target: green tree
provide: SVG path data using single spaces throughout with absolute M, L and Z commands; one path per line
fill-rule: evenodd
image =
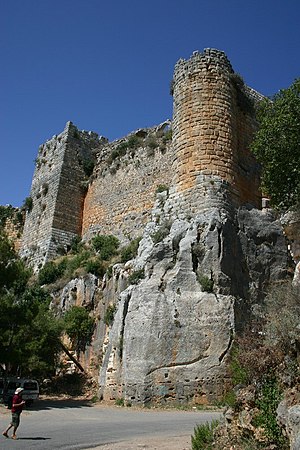
M 91 342 L 94 330 L 95 322 L 93 318 L 89 316 L 87 311 L 84 307 L 74 306 L 65 313 L 64 320 L 65 330 L 67 334 L 71 340 L 73 347 L 76 352 L 77 356 L 86 349 L 86 348 Z
M 23 375 L 48 376 L 55 371 L 56 360 L 59 350 L 59 341 L 61 333 L 61 325 L 49 309 L 51 298 L 42 288 L 35 286 L 29 286 L 29 279 L 31 272 L 19 258 L 6 236 L 2 233 L 0 237 L 0 362 L 6 369 L 8 373 Z
M 287 208 L 298 204 L 300 199 L 300 179 L 299 175 L 300 169 L 300 79 L 297 79 L 288 89 L 284 89 L 274 96 L 273 101 L 266 99 L 259 107 L 257 113 L 257 117 L 260 127 L 255 137 L 252 145 L 252 149 L 258 160 L 262 165 L 262 188 L 264 193 L 270 197 L 272 206 L 283 208 Z
M 25 288 L 27 282 L 29 278 L 31 271 L 25 267 L 24 263 L 20 260 L 7 236 L 3 233 L 0 233 L 0 293 L 2 289 L 6 291 L 13 288 L 20 291 Z
M 26 289 L 21 296 L 17 296 L 11 291 L 5 294 L 0 295 L 0 362 L 5 365 L 7 371 L 13 374 L 17 374 L 40 376 L 48 376 L 54 373 L 57 359 L 60 349 L 60 338 L 62 330 L 61 324 L 54 316 L 49 308 L 51 298 L 41 287 L 32 287 Z

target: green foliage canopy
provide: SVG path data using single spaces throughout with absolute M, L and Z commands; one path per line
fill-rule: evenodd
M 61 327 L 60 323 L 53 315 L 49 309 L 50 297 L 40 288 L 27 288 L 21 296 L 15 296 L 12 291 L 0 294 L 0 362 L 4 364 L 8 373 L 36 376 L 49 376 L 54 373 L 60 344 Z
M 48 376 L 55 371 L 56 360 L 59 350 L 59 341 L 61 333 L 61 324 L 53 315 L 49 308 L 51 298 L 42 288 L 35 286 L 29 286 L 29 279 L 31 272 L 19 258 L 6 236 L 2 233 L 0 237 L 0 363 L 5 366 L 7 372 L 15 375 Z
M 273 101 L 267 100 L 262 102 L 257 112 L 257 117 L 260 127 L 256 135 L 252 145 L 252 149 L 258 160 L 262 165 L 262 191 L 270 197 L 272 205 L 279 208 L 287 208 L 297 205 L 300 200 L 300 87 L 300 79 L 297 79 L 288 89 L 284 89 L 274 96 Z
M 26 268 L 23 262 L 19 258 L 14 249 L 12 245 L 4 233 L 0 233 L 0 291 L 6 291 L 10 289 L 14 289 L 17 293 L 18 292 L 23 290 L 30 276 L 30 270 Z
M 94 330 L 95 322 L 93 318 L 89 316 L 88 311 L 84 307 L 74 306 L 66 312 L 64 318 L 65 330 L 70 339 L 75 350 L 78 356 L 80 352 L 85 351 L 87 344 L 88 346 L 91 342 Z

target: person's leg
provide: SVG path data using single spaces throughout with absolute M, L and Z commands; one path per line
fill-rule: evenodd
M 16 431 L 18 427 L 19 426 L 14 426 L 12 437 L 12 439 L 17 439 L 16 432 Z
M 12 423 L 14 428 L 13 429 L 12 439 L 17 439 L 16 435 L 16 431 L 19 425 L 20 421 L 20 413 L 13 413 L 13 418 Z
M 8 427 L 7 427 L 5 431 L 3 431 L 2 435 L 6 437 L 10 437 L 8 436 L 8 432 L 13 426 L 13 425 L 11 422 Z

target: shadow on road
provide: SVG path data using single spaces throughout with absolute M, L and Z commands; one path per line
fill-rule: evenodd
M 41 399 L 39 400 L 38 400 L 29 407 L 26 407 L 26 410 L 31 411 L 36 411 L 53 409 L 72 408 L 91 407 L 95 404 L 90 400 L 63 399 L 48 400 L 46 399 Z
M 41 437 L 20 437 L 22 438 L 18 438 L 18 440 L 35 440 L 33 441 L 38 440 L 44 441 L 47 440 L 51 440 L 51 438 Z

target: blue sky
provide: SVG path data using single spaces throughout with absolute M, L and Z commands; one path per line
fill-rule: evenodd
M 0 130 L 1 140 L 0 189 L 0 205 L 22 206 L 23 201 L 30 193 L 30 188 L 38 146 L 62 130 L 69 119 L 81 129 L 94 131 L 112 140 L 121 137 L 138 128 L 152 126 L 172 117 L 172 98 L 168 93 L 175 63 L 180 58 L 189 58 L 193 51 L 211 47 L 225 51 L 235 71 L 241 74 L 247 84 L 266 95 L 270 95 L 290 85 L 300 74 L 300 24 L 300 0 L 163 0 L 109 0 L 0 0 Z

